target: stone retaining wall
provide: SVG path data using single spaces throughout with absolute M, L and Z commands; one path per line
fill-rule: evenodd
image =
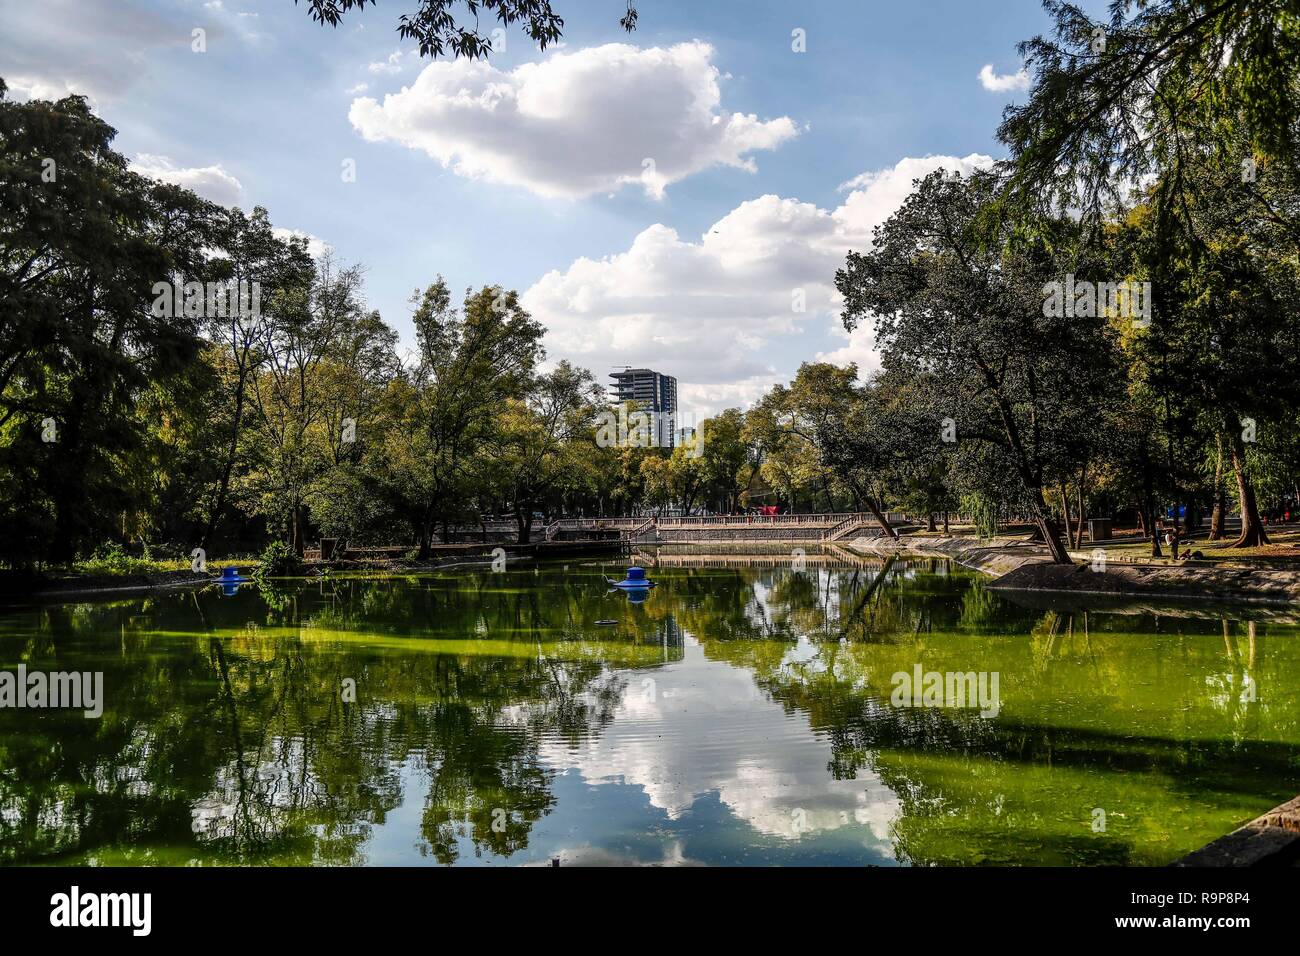
M 1296 797 L 1178 861 L 1174 866 L 1193 867 L 1290 866 L 1300 865 L 1300 797 Z
M 897 543 L 887 538 L 855 539 L 845 545 L 858 553 L 885 554 L 901 552 L 946 557 L 962 565 L 995 577 L 989 587 L 1011 591 L 1029 591 L 1117 597 L 1184 598 L 1300 604 L 1300 571 L 1106 563 L 1100 571 L 1088 563 L 1065 565 L 1050 563 L 1045 547 L 1023 538 L 980 538 L 903 536 Z
M 823 543 L 822 535 L 829 529 L 817 527 L 803 527 L 769 528 L 756 525 L 731 528 L 714 527 L 697 529 L 681 528 L 659 528 L 635 539 L 638 544 L 651 545 L 657 543 L 753 543 L 757 544 L 774 542 Z M 857 535 L 867 540 L 884 534 L 881 529 L 865 529 Z M 833 542 L 838 545 L 847 544 L 844 539 Z

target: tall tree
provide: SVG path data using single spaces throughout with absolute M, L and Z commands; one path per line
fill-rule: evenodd
M 932 426 L 933 442 L 982 442 L 997 450 L 1022 487 L 1031 514 L 1055 561 L 1069 563 L 1061 527 L 1044 498 L 1050 481 L 1072 464 L 1072 434 L 1088 425 L 1090 403 L 1118 382 L 1104 319 L 1050 314 L 1044 303 L 1044 286 L 1068 272 L 1050 251 L 1066 247 L 1069 223 L 1039 221 L 1032 228 L 993 219 L 987 215 L 1000 186 L 992 173 L 976 173 L 966 180 L 939 170 L 919 181 L 915 192 L 876 233 L 874 247 L 867 253 L 851 252 L 835 281 L 846 302 L 842 320 L 850 331 L 873 314 L 885 368 L 907 376 L 932 376 L 943 391 Z
M 1221 435 L 1233 460 L 1243 526 L 1236 545 L 1250 546 L 1267 540 L 1246 466 L 1240 418 L 1258 392 L 1224 367 L 1274 334 L 1276 314 L 1258 332 L 1224 314 L 1209 322 L 1187 306 L 1210 293 L 1240 314 L 1245 303 L 1267 296 L 1270 282 L 1245 267 L 1239 243 L 1225 251 L 1223 222 L 1211 194 L 1224 195 L 1225 179 L 1239 182 L 1226 204 L 1243 226 L 1248 219 L 1269 225 L 1275 241 L 1294 249 L 1300 237 L 1298 207 L 1277 197 L 1300 181 L 1300 87 L 1295 82 L 1294 64 L 1300 49 L 1300 24 L 1292 3 L 1277 0 L 1113 0 L 1108 20 L 1094 20 L 1074 4 L 1050 0 L 1044 4 L 1055 21 L 1054 35 L 1027 40 L 1020 48 L 1036 80 L 1028 102 L 1008 109 L 998 135 L 1013 151 L 1006 198 L 1022 207 L 1047 202 L 1080 208 L 1095 226 L 1126 206 L 1135 183 L 1148 183 L 1145 262 L 1154 282 L 1157 324 L 1144 357 L 1148 381 L 1168 413 L 1175 396 L 1190 391 L 1201 402 L 1208 429 Z M 1163 435 L 1169 453 L 1164 468 L 1179 486 L 1197 463 L 1198 454 L 1174 416 L 1168 415 Z M 1214 533 L 1223 530 L 1220 506 Z M 1175 489 L 1175 496 L 1188 500 L 1194 495 Z M 1255 352 L 1255 364 L 1268 353 Z
M 488 440 L 488 456 L 494 459 L 504 478 L 504 492 L 514 511 L 520 544 L 530 542 L 535 507 L 543 504 L 579 467 L 579 463 L 594 443 L 594 419 L 603 394 L 589 371 L 575 368 L 562 360 L 553 371 L 536 377 L 530 384 L 523 399 L 510 399 L 502 407 Z
M 249 216 L 238 209 L 221 210 L 216 225 L 219 256 L 215 263 L 219 275 L 236 288 L 247 287 L 250 302 L 254 286 L 257 290 L 258 314 L 244 314 L 237 310 L 226 310 L 229 314 L 208 316 L 206 332 L 210 344 L 210 361 L 218 375 L 221 386 L 209 415 L 223 433 L 209 457 L 215 472 L 198 546 L 209 549 L 220 522 L 226 514 L 232 478 L 241 455 L 241 440 L 248 422 L 251 390 L 269 355 L 265 347 L 268 331 L 282 319 L 281 312 L 293 307 L 313 277 L 314 267 L 303 240 L 294 236 L 286 240 L 276 235 L 265 209 L 257 206 Z
M 517 293 L 492 286 L 466 293 L 462 309 L 453 308 L 446 284 L 440 276 L 420 297 L 413 317 L 418 349 L 415 367 L 411 370 L 398 425 L 389 439 L 398 492 L 418 536 L 421 557 L 428 557 L 436 525 L 450 526 L 458 494 L 471 474 L 468 467 L 472 456 L 491 436 L 495 415 L 509 399 L 521 400 L 544 353 L 540 344 L 544 329 L 519 305 Z
M 331 447 L 329 428 L 331 411 L 336 411 L 337 399 L 326 377 L 330 363 L 353 346 L 360 326 L 372 325 L 377 319 L 365 309 L 362 293 L 362 270 L 357 266 L 342 267 L 328 254 L 319 262 L 310 287 L 289 292 L 275 322 L 264 326 L 260 347 L 266 357 L 261 372 L 254 377 L 251 395 L 257 429 L 249 436 L 253 467 L 246 479 L 248 490 L 246 506 L 283 530 L 290 544 L 301 555 L 306 548 L 306 499 L 312 485 L 334 460 L 335 448 Z
M 700 424 L 700 444 L 691 451 L 699 454 L 702 490 L 705 499 L 715 510 L 725 513 L 736 510 L 741 489 L 740 474 L 749 458 L 750 451 L 744 440 L 744 416 L 739 409 L 729 408 Z
M 0 539 L 12 544 L 11 559 L 26 563 L 34 557 L 65 562 L 116 533 L 124 514 L 139 507 L 142 483 L 121 480 L 128 458 L 148 440 L 148 425 L 134 410 L 144 390 L 182 381 L 197 366 L 201 345 L 197 315 L 154 311 L 156 283 L 208 278 L 204 251 L 212 239 L 212 206 L 186 190 L 149 181 L 130 171 L 126 159 L 110 147 L 115 134 L 77 95 L 56 102 L 11 103 L 0 80 L 0 300 L 6 305 L 0 315 L 0 467 L 6 499 L 0 519 Z

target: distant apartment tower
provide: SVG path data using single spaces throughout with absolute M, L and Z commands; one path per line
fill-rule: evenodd
M 677 381 L 675 377 L 663 374 L 647 368 L 631 368 L 611 373 L 614 383 L 610 389 L 618 403 L 635 402 L 640 409 L 654 413 L 656 443 L 662 447 L 675 447 L 675 424 L 677 413 Z

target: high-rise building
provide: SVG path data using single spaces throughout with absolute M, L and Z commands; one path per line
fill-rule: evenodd
M 612 396 L 620 403 L 633 402 L 642 410 L 654 413 L 656 443 L 662 447 L 675 447 L 675 424 L 677 413 L 677 381 L 675 377 L 663 374 L 647 368 L 630 368 L 611 373 L 614 383 L 611 387 Z

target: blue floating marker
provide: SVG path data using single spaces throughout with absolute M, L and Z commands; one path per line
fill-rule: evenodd
M 237 567 L 229 566 L 223 568 L 221 575 L 213 582 L 221 586 L 221 596 L 230 597 L 235 596 L 241 583 L 245 583 L 251 579 L 241 576 Z
M 626 570 L 626 577 L 623 581 L 617 582 L 609 580 L 610 585 L 629 591 L 643 591 L 656 586 L 655 582 L 649 581 L 645 576 L 645 569 L 638 566 L 632 566 Z

